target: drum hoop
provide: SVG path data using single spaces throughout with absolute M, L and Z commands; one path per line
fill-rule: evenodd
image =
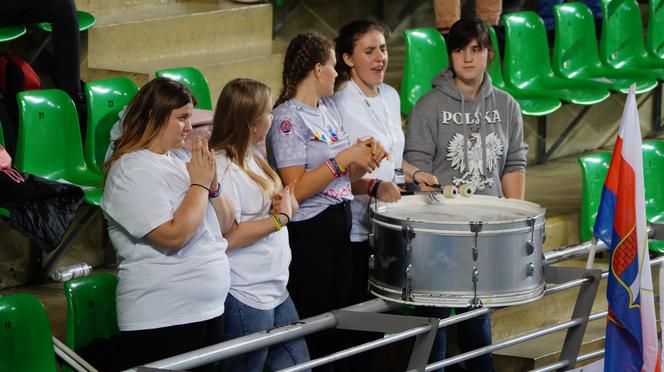
M 457 236 L 475 236 L 475 233 L 470 231 L 450 230 L 444 230 L 432 229 L 417 227 L 412 227 L 412 232 L 417 232 L 434 235 Z M 517 228 L 498 230 L 484 230 L 477 233 L 478 236 L 490 236 L 501 235 L 507 233 L 519 233 L 530 232 L 533 228 L 529 226 L 525 226 Z M 398 225 L 389 223 L 376 219 L 371 219 L 374 223 L 387 229 L 400 231 L 403 229 L 403 225 Z M 536 229 L 542 228 L 545 224 L 543 221 L 533 226 Z M 459 225 L 467 225 L 470 223 L 468 222 Z M 417 222 L 415 221 L 407 221 L 410 222 Z M 504 221 L 499 223 L 505 223 Z

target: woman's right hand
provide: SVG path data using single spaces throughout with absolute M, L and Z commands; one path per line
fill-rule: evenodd
M 349 165 L 355 165 L 361 168 L 367 172 L 371 172 L 377 168 L 378 164 L 374 158 L 374 154 L 372 154 L 372 148 L 371 144 L 373 140 L 372 138 L 365 140 L 358 140 L 358 142 L 340 153 L 342 159 L 341 160 L 345 167 Z
M 294 189 L 292 185 L 289 185 L 284 188 L 280 194 L 281 197 L 274 200 L 278 202 L 275 208 L 275 213 L 282 213 L 286 214 L 290 218 L 292 218 L 293 214 L 296 213 L 299 207 L 294 195 Z
M 216 167 L 214 152 L 208 149 L 207 141 L 196 136 L 192 143 L 192 152 L 191 160 L 186 164 L 191 183 L 207 186 L 211 184 L 215 175 Z

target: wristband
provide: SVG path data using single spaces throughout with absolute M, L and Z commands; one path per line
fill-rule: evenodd
M 280 231 L 282 227 L 282 226 L 277 215 L 275 214 L 273 215 L 272 216 L 276 227 L 276 231 Z
M 329 160 L 340 175 L 345 175 L 346 173 L 346 169 L 339 164 L 334 157 L 332 158 L 329 159 Z
M 209 193 L 210 193 L 210 189 L 207 187 L 201 184 L 196 183 L 192 183 L 190 186 L 190 187 L 194 186 L 198 186 L 204 188 Z
M 221 186 L 219 181 L 217 184 L 217 187 L 215 192 L 210 191 L 209 194 L 209 199 L 211 199 L 215 198 L 219 196 L 221 191 Z
M 287 220 L 286 224 L 283 224 L 282 227 L 287 225 L 289 224 L 291 220 L 289 216 L 286 213 L 280 212 L 279 215 L 284 215 L 287 219 Z
M 375 197 L 377 193 L 378 187 L 382 181 L 379 179 L 377 179 L 373 178 L 375 179 L 370 179 L 369 182 L 367 190 L 367 194 L 371 197 Z
M 411 177 L 413 181 L 413 183 L 418 184 L 420 183 L 415 180 L 415 175 L 420 172 L 424 172 L 423 171 L 419 169 L 412 173 Z
M 327 160 L 325 163 L 330 170 L 332 174 L 335 178 L 337 178 L 341 176 L 330 160 Z

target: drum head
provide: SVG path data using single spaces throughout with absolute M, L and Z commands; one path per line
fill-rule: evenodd
M 545 212 L 544 208 L 534 203 L 520 200 L 477 195 L 470 197 L 448 199 L 438 194 L 434 200 L 425 194 L 421 195 L 405 196 L 397 203 L 384 203 L 380 202 L 371 205 L 372 211 L 377 215 L 393 220 L 407 220 L 418 223 L 434 224 L 438 223 L 451 224 L 462 224 L 466 225 L 471 221 L 481 221 L 486 224 L 523 221 L 529 218 L 544 216 Z

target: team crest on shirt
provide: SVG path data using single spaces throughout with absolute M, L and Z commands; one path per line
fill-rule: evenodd
M 283 136 L 289 136 L 292 132 L 293 126 L 291 121 L 287 118 L 288 119 L 284 119 L 279 123 L 278 128 L 280 132 Z

